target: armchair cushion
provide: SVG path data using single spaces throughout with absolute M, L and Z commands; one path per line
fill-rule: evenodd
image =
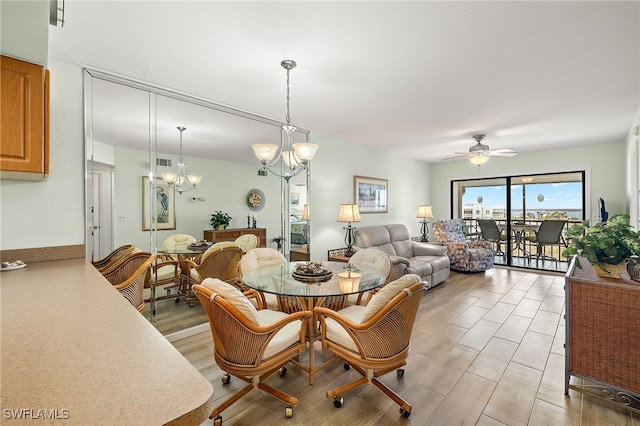
M 267 346 L 263 355 L 263 359 L 267 359 L 272 356 L 282 351 L 288 347 L 299 342 L 300 340 L 300 335 L 301 321 L 292 321 L 285 325 L 281 330 L 277 332 Z M 286 317 L 289 315 L 283 312 L 266 309 L 257 311 L 258 325 L 264 326 L 268 326 L 276 321 Z
M 233 306 L 244 316 L 251 322 L 257 325 L 260 325 L 260 318 L 257 310 L 247 297 L 235 287 L 216 278 L 207 278 L 201 282 L 202 286 L 207 288 L 214 292 L 213 297 L 217 293 Z
M 361 322 L 365 322 L 372 318 L 373 316 L 385 306 L 401 291 L 405 288 L 409 287 L 414 284 L 421 281 L 420 275 L 412 274 L 408 274 L 386 285 L 379 291 L 375 294 L 366 306 L 361 318 Z

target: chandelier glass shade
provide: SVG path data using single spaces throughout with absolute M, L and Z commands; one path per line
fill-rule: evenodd
M 292 60 L 283 60 L 280 65 L 287 71 L 287 82 L 286 86 L 287 100 L 287 107 L 286 124 L 282 125 L 281 130 L 281 135 L 280 146 L 268 143 L 261 143 L 252 145 L 255 154 L 262 164 L 259 174 L 266 174 L 267 171 L 288 181 L 291 178 L 299 174 L 307 168 L 309 162 L 314 156 L 318 146 L 309 142 L 299 143 L 293 143 L 293 137 L 296 130 L 295 126 L 291 125 L 290 108 L 290 70 L 296 67 L 296 62 Z M 276 171 L 271 168 L 281 159 L 282 161 L 280 171 Z M 279 151 L 281 155 L 277 155 Z
M 176 168 L 175 172 L 170 172 L 162 173 L 162 178 L 170 187 L 180 194 L 195 189 L 197 185 L 201 182 L 203 176 L 197 175 L 191 175 L 187 174 L 185 165 L 182 154 L 182 133 L 186 128 L 180 126 L 176 128 L 180 131 L 180 143 L 179 160 L 176 164 Z

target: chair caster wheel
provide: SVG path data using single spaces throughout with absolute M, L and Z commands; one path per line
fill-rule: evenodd
M 221 426 L 222 424 L 222 417 L 219 415 L 214 418 L 213 423 L 214 426 Z
M 333 403 L 335 408 L 341 408 L 343 404 L 343 397 L 339 396 L 334 396 Z
M 403 418 L 409 418 L 411 413 L 411 411 L 400 408 L 400 413 Z
M 221 380 L 223 384 L 227 384 L 230 383 L 231 379 L 231 375 L 227 373 L 228 374 L 223 375 Z
M 278 375 L 281 377 L 283 377 L 285 376 L 287 372 L 287 368 L 285 367 L 281 367 L 278 371 Z
M 189 305 L 190 308 L 193 308 L 195 306 L 193 302 L 190 302 Z
M 398 378 L 402 378 L 404 376 L 405 370 L 401 368 L 399 369 L 397 369 L 397 376 Z
M 285 408 L 285 417 L 287 418 L 291 418 L 293 415 L 293 408 L 291 406 L 287 405 Z
M 343 366 L 343 367 L 345 371 L 349 371 L 351 368 L 351 367 L 348 363 L 344 363 Z
M 171 294 L 171 290 L 169 289 L 165 290 L 167 291 L 167 295 Z
M 181 300 L 179 299 L 181 298 L 177 297 L 174 299 L 175 303 L 177 303 Z

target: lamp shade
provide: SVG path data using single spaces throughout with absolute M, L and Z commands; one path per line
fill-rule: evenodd
M 260 143 L 262 144 L 256 144 L 252 145 L 252 147 L 256 156 L 260 161 L 267 162 L 272 160 L 275 156 L 278 149 L 278 145 L 273 144 Z
M 469 158 L 470 162 L 476 165 L 480 165 L 485 164 L 489 157 L 485 155 L 479 154 L 480 155 L 475 155 Z
M 359 291 L 359 282 L 362 274 L 358 272 L 348 271 L 337 273 L 340 288 L 342 293 L 353 293 Z
M 341 204 L 337 220 L 339 222 L 360 222 L 361 219 L 357 203 L 356 204 L 347 203 L 349 204 Z
M 310 219 L 310 215 L 309 206 L 310 205 L 306 204 L 303 206 L 303 210 L 301 218 L 303 220 L 308 220 Z
M 433 218 L 432 208 L 431 205 L 419 205 L 419 207 L 418 212 L 416 217 L 419 218 Z

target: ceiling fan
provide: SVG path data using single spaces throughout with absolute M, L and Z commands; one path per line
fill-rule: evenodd
M 443 161 L 464 158 L 468 158 L 473 164 L 480 165 L 485 163 L 489 157 L 493 156 L 512 157 L 518 154 L 517 152 L 509 148 L 490 150 L 488 145 L 482 144 L 482 140 L 487 136 L 483 134 L 473 135 L 473 139 L 478 143 L 469 148 L 468 152 L 456 152 L 457 155 L 452 157 L 444 158 Z

